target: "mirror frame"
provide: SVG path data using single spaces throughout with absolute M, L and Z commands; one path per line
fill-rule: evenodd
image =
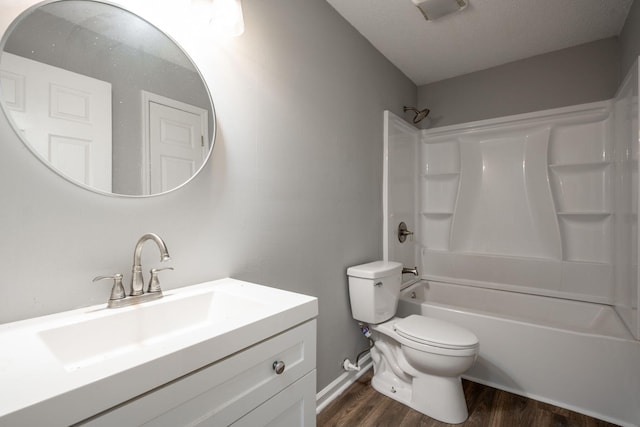
M 218 128 L 215 109 L 210 89 L 201 71 L 192 58 L 175 39 L 147 19 L 128 9 L 122 5 L 103 0 L 75 0 L 97 3 L 119 9 L 124 13 L 133 15 L 160 33 L 179 50 L 193 67 L 203 84 L 210 107 L 211 119 L 211 125 L 209 131 L 210 146 L 200 167 L 185 181 L 172 189 L 152 194 L 123 194 L 104 191 L 76 180 L 60 171 L 38 152 L 20 131 L 6 104 L 5 98 L 0 87 L 0 110 L 9 123 L 15 135 L 37 159 L 61 178 L 79 187 L 97 194 L 119 198 L 142 199 L 160 196 L 176 191 L 185 186 L 197 177 L 210 161 L 215 145 Z M 22 11 L 15 16 L 2 34 L 0 41 L 0 56 L 4 53 L 8 38 L 15 28 L 20 24 L 23 19 L 37 9 L 52 3 L 63 3 L 68 0 L 45 0 L 36 2 Z

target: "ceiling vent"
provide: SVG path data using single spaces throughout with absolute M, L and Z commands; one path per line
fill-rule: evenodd
M 441 17 L 463 9 L 467 7 L 467 0 L 411 0 L 422 13 L 426 20 L 431 21 L 435 20 Z

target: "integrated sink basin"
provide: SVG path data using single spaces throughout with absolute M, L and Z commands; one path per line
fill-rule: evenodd
M 47 414 L 47 425 L 68 425 L 76 423 L 206 366 L 316 316 L 318 311 L 316 298 L 228 278 L 165 291 L 163 298 L 137 305 L 107 310 L 106 304 L 0 325 L 0 382 L 3 396 L 0 400 L 0 425 L 37 425 L 42 422 L 42 414 Z
M 104 361 L 113 357 L 118 357 L 153 346 L 191 332 L 197 333 L 199 329 L 206 329 L 205 333 L 209 333 L 216 329 L 228 328 L 243 322 L 245 317 L 258 315 L 267 309 L 267 304 L 263 301 L 257 301 L 245 295 L 237 295 L 208 287 L 187 292 L 167 292 L 162 299 L 123 308 L 106 310 L 101 308 L 84 316 L 74 316 L 69 319 L 70 323 L 40 331 L 37 335 L 67 370 L 73 370 Z

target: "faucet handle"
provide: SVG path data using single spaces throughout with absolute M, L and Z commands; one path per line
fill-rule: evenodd
M 175 268 L 171 267 L 167 267 L 163 268 L 158 268 L 160 269 L 152 268 L 150 271 L 150 275 L 151 275 L 147 291 L 148 293 L 157 292 L 162 292 L 161 290 L 160 283 L 158 278 L 158 274 L 160 271 L 167 270 L 172 270 Z
M 123 286 L 122 281 L 123 275 L 119 273 L 112 276 L 98 276 L 93 279 L 93 283 L 100 280 L 109 279 L 113 280 L 113 286 L 111 291 L 110 300 L 116 300 L 123 299 L 127 296 Z

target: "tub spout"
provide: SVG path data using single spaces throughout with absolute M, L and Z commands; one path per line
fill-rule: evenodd
M 413 269 L 409 268 L 403 267 L 402 272 L 402 274 L 406 274 L 410 273 L 416 276 L 419 276 L 419 274 L 417 266 L 416 265 Z

